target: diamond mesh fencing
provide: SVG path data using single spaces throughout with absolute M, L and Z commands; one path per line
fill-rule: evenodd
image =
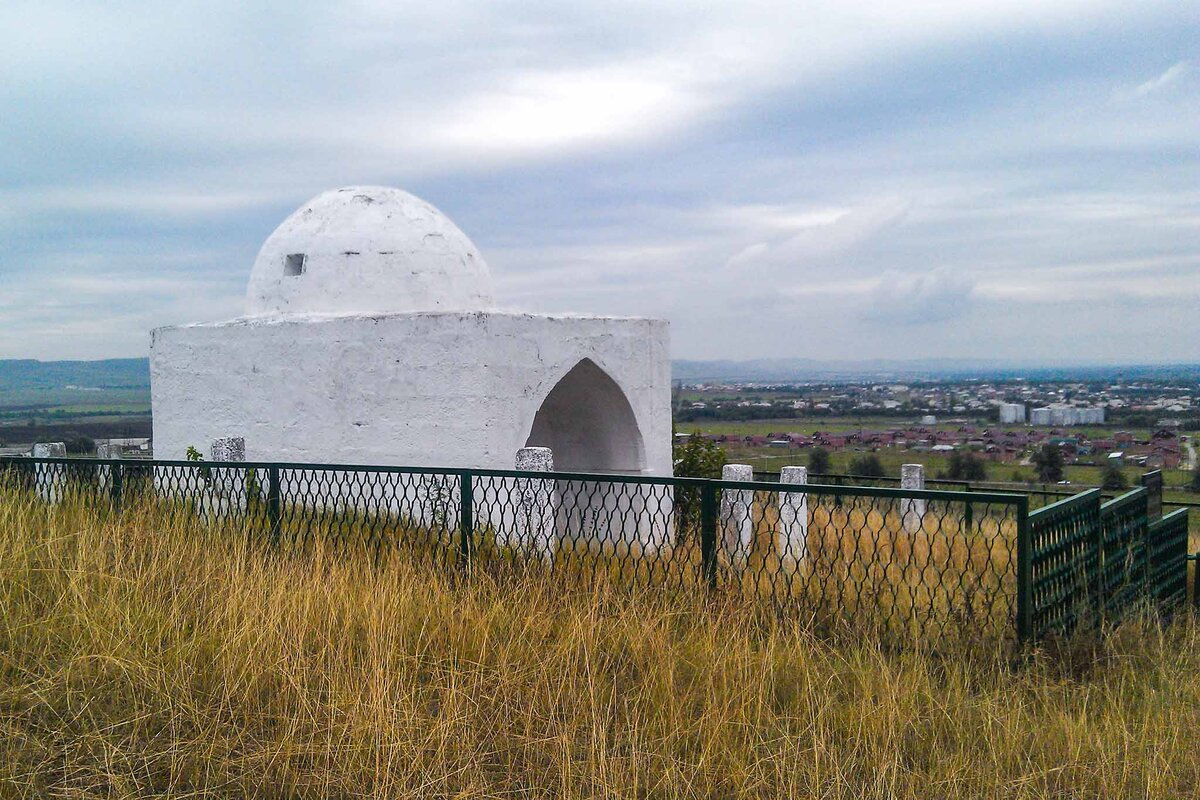
M 1186 590 L 1186 517 L 1178 514 L 1148 524 L 1145 487 L 1102 506 L 1098 492 L 1088 492 L 1030 513 L 1027 496 L 995 492 L 900 489 L 890 485 L 856 486 L 566 473 L 269 463 L 0 458 L 0 475 L 6 488 L 35 496 L 46 503 L 87 502 L 119 512 L 136 508 L 167 525 L 174 517 L 210 522 L 269 547 L 288 551 L 314 549 L 367 556 L 382 568 L 393 558 L 445 568 L 498 571 L 538 569 L 570 583 L 632 587 L 750 599 L 799 616 L 818 631 L 868 632 L 887 641 L 1032 638 L 1073 629 L 1084 612 L 1119 613 L 1148 592 L 1168 605 Z

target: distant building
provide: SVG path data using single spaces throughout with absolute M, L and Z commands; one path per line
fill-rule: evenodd
M 1030 424 L 1037 426 L 1067 426 L 1097 424 L 1103 424 L 1105 420 L 1105 409 L 1101 407 L 1076 407 L 1060 405 L 1052 405 L 1047 407 L 1033 409 L 1029 415 Z
M 1026 420 L 1026 406 L 1021 403 L 1005 403 L 1000 406 L 1000 420 L 1001 424 L 1024 424 Z
M 920 419 L 920 424 L 928 426 L 937 424 L 937 420 L 936 416 L 932 415 L 925 415 Z

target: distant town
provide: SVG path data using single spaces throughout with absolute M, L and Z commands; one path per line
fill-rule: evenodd
M 1187 432 L 1200 430 L 1200 384 L 1196 380 L 1058 381 L 965 379 L 900 382 L 827 383 L 681 382 L 675 388 L 677 437 L 696 434 L 755 460 L 756 465 L 802 461 L 803 450 L 903 452 L 936 456 L 962 451 L 999 464 L 1025 464 L 1034 450 L 1048 443 L 1057 447 L 1068 464 L 1174 470 L 1193 468 L 1195 457 Z
M 1200 430 L 1200 367 L 1087 369 L 1076 370 L 1081 379 L 1027 375 L 862 375 L 785 380 L 685 379 L 675 382 L 673 402 L 677 437 L 697 434 L 722 446 L 731 456 L 765 470 L 792 463 L 806 463 L 811 450 L 822 448 L 832 455 L 832 470 L 848 471 L 855 453 L 877 453 L 889 473 L 897 473 L 901 462 L 926 463 L 935 474 L 954 453 L 970 453 L 983 460 L 995 479 L 1032 478 L 1032 470 L 1023 467 L 1037 448 L 1051 443 L 1062 453 L 1069 479 L 1097 483 L 1101 467 L 1122 466 L 1133 480 L 1137 471 L 1160 468 L 1174 473 L 1171 483 L 1190 486 L 1195 457 L 1193 432 Z M 148 365 L 144 358 L 99 362 L 0 362 L 0 453 L 28 453 L 35 441 L 64 441 L 73 453 L 92 452 L 98 444 L 130 457 L 151 455 Z M 686 375 L 699 367 L 677 361 L 676 371 Z M 733 372 L 740 367 L 732 362 L 720 367 Z M 742 367 L 749 375 L 765 367 Z

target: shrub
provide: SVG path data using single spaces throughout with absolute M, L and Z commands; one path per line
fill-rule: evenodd
M 951 454 L 947 471 L 947 478 L 954 480 L 977 481 L 986 480 L 987 476 L 986 467 L 982 459 L 972 453 L 955 451 Z
M 1045 444 L 1032 456 L 1032 462 L 1036 470 L 1039 481 L 1046 483 L 1054 483 L 1063 479 L 1063 469 L 1064 463 L 1062 454 L 1058 447 L 1051 444 Z
M 831 469 L 829 452 L 823 448 L 817 447 L 810 452 L 808 459 L 808 468 L 810 473 L 820 475 L 829 474 Z
M 675 444 L 673 450 L 674 472 L 677 477 L 719 479 L 727 459 L 724 449 L 717 444 L 701 437 L 698 431 L 685 440 Z M 700 528 L 700 492 L 693 487 L 680 487 L 675 494 L 676 524 L 676 543 L 681 544 L 687 541 L 694 531 Z
M 724 449 L 714 442 L 702 438 L 697 431 L 683 442 L 675 444 L 673 453 L 674 473 L 677 477 L 689 477 L 719 479 L 727 459 Z
M 853 475 L 876 478 L 885 476 L 886 472 L 878 456 L 874 454 L 869 453 L 854 457 L 849 464 L 849 472 Z
M 1105 466 L 1102 477 L 1102 487 L 1106 489 L 1125 489 L 1128 484 L 1126 477 L 1123 471 L 1119 466 L 1110 463 Z
M 96 448 L 95 442 L 92 438 L 77 432 L 67 432 L 62 438 L 67 453 L 77 455 L 84 455 L 94 453 Z

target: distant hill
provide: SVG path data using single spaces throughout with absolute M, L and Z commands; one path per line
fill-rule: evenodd
M 991 378 L 1024 377 L 1036 379 L 1092 380 L 1151 378 L 1195 380 L 1200 376 L 1200 365 L 1130 365 L 1126 366 L 1074 365 L 1055 366 L 1029 365 L 994 359 L 957 359 L 825 361 L 810 359 L 755 359 L 751 360 L 673 360 L 672 366 L 673 379 L 691 383 L 713 381 L 747 382 L 828 381 L 987 377 Z M 150 386 L 148 358 L 86 361 L 0 360 L 0 392 L 59 390 L 75 387 L 82 389 L 135 389 L 148 391 Z
M 72 387 L 84 389 L 150 389 L 149 363 L 147 358 L 132 358 L 89 361 L 41 361 L 29 359 L 15 360 L 0 360 L 0 392 L 65 389 Z
M 1168 379 L 1196 380 L 1200 375 L 1200 365 L 1050 365 L 1024 364 L 996 359 L 954 359 L 826 361 L 811 359 L 757 359 L 744 361 L 726 360 L 676 360 L 672 362 L 673 379 L 689 383 L 724 382 L 856 381 L 861 380 L 986 378 L 997 379 L 1021 377 L 1038 380 L 1063 380 Z

